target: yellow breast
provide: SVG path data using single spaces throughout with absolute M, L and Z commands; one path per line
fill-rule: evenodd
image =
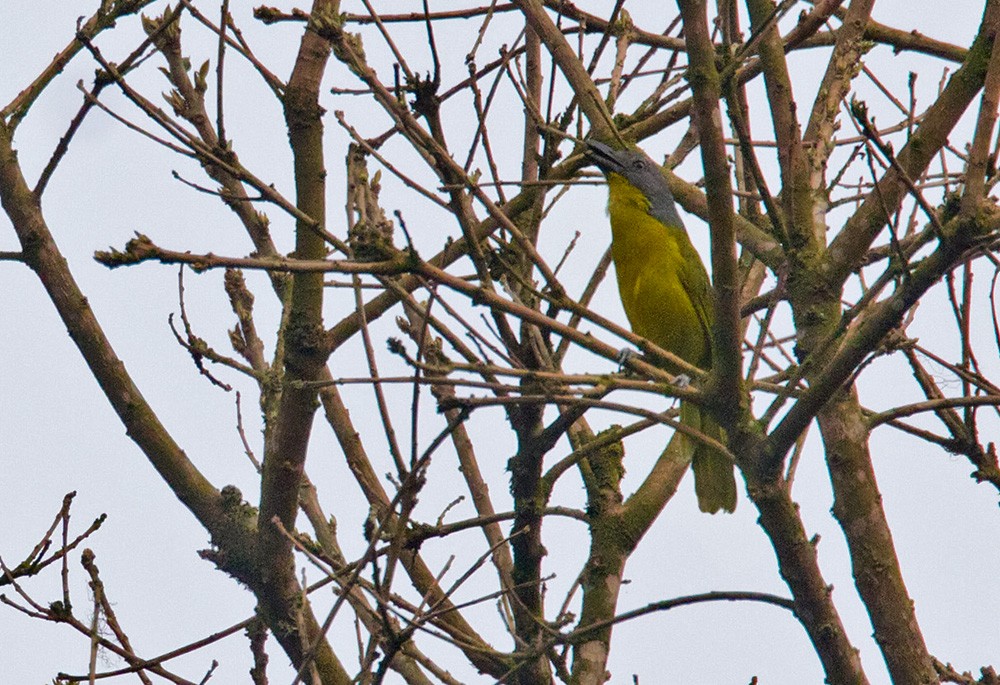
M 682 226 L 667 226 L 649 214 L 649 203 L 639 190 L 617 175 L 609 177 L 609 209 L 613 238 L 612 249 L 621 300 L 633 331 L 692 364 L 707 368 L 711 365 L 710 336 L 712 306 L 707 273 Z

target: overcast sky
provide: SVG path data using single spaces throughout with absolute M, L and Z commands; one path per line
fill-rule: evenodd
M 252 596 L 195 554 L 207 545 L 207 535 L 159 479 L 116 419 L 31 271 L 14 262 L 0 262 L 0 551 L 7 565 L 19 563 L 44 532 L 67 492 L 77 491 L 72 530 L 79 531 L 102 512 L 110 518 L 90 541 L 119 617 L 140 653 L 150 657 L 251 616 Z M 227 210 L 212 198 L 182 187 L 170 175 L 174 169 L 192 181 L 204 181 L 197 165 L 175 157 L 100 113 L 90 115 L 47 191 L 43 207 L 50 227 L 117 352 L 169 430 L 214 484 L 237 484 L 251 502 L 257 494 L 256 476 L 239 443 L 233 397 L 204 383 L 168 329 L 167 316 L 178 311 L 175 269 L 154 265 L 110 271 L 92 261 L 94 250 L 122 246 L 137 230 L 172 248 L 245 256 L 251 249 Z M 877 470 L 907 583 L 932 654 L 962 669 L 976 669 L 1000 656 L 1000 519 L 995 492 L 971 482 L 968 463 L 879 429 L 873 439 Z M 710 605 L 626 623 L 616 628 L 611 683 L 628 683 L 635 672 L 643 685 L 743 683 L 756 674 L 762 685 L 821 683 L 823 673 L 802 629 L 787 612 L 763 605 Z M 710 590 L 759 590 L 787 596 L 770 547 L 745 496 L 733 517 L 699 515 L 688 479 L 629 565 L 622 610 L 668 597 Z M 818 445 L 812 445 L 800 467 L 795 490 L 808 530 L 821 536 L 820 561 L 873 685 L 889 682 L 864 609 L 854 594 L 843 537 L 829 513 L 832 498 Z M 0 103 L 8 103 L 70 39 L 76 19 L 98 3 L 6 0 L 0 4 Z M 228 126 L 244 164 L 291 195 L 290 157 L 279 108 L 244 65 L 231 59 Z M 0 682 L 41 685 L 61 670 L 85 674 L 89 646 L 83 637 L 0 606 Z M 76 81 L 92 82 L 94 64 L 80 55 L 42 97 L 16 135 L 20 158 L 32 184 L 81 101 Z M 882 2 L 876 4 L 875 18 L 966 46 L 980 20 L 981 2 Z M 225 330 L 234 323 L 217 273 L 186 276 L 187 308 L 200 333 L 225 350 Z M 215 658 L 220 664 L 212 683 L 245 682 L 250 663 L 246 640 L 238 635 L 171 666 L 196 682 Z M 299 25 L 258 28 L 241 2 L 233 11 L 263 61 L 285 79 L 298 48 Z M 937 91 L 941 63 L 879 48 L 875 63 L 897 92 L 905 92 L 906 74 L 933 63 L 916 87 L 924 107 Z M 590 234 L 597 254 L 607 243 L 604 187 L 575 188 L 573 206 L 560 208 L 569 226 L 603 223 Z M 327 117 L 332 231 L 343 234 L 340 193 L 346 136 Z M 896 402 L 908 371 L 886 363 L 877 380 L 862 387 L 865 404 L 876 408 Z M 321 479 L 345 476 L 332 436 L 318 426 L 309 465 Z M 429 251 L 441 234 L 419 230 L 427 216 L 387 173 L 385 206 L 402 207 Z M 552 559 L 582 560 L 581 534 L 569 524 L 553 524 L 546 542 Z M 327 96 L 329 109 L 343 109 L 367 136 L 381 132 L 381 116 L 362 100 Z M 357 494 L 325 502 L 352 541 L 368 510 Z M 100 43 L 113 61 L 121 60 L 139 40 L 138 19 L 132 16 Z M 457 32 L 453 46 L 443 39 L 450 78 L 461 79 L 470 36 Z M 24 583 L 42 604 L 60 598 L 57 572 Z M 224 377 L 243 391 L 244 413 L 258 447 L 256 393 L 243 379 Z M 277 313 L 260 276 L 248 277 L 258 291 L 260 327 L 273 326 Z M 508 445 L 498 442 L 492 468 L 494 494 L 505 492 Z M 85 617 L 89 600 L 75 553 L 73 564 L 75 609 Z M 594 307 L 625 323 L 610 280 Z M 278 247 L 291 250 L 291 221 L 270 210 Z M 139 79 L 150 96 L 164 89 L 155 57 Z M 291 681 L 284 655 L 272 647 L 271 683 Z M 671 149 L 683 131 L 669 130 L 649 145 L 651 153 Z M 192 26 L 187 49 L 214 61 L 214 44 L 197 40 Z M 19 249 L 6 217 L 0 216 L 0 250 Z M 932 343 L 940 331 L 931 315 L 913 333 Z M 428 518 L 453 496 L 445 491 L 422 501 Z M 552 588 L 568 588 L 577 567 L 568 563 Z M 332 363 L 356 364 L 357 347 L 347 346 Z M 691 181 L 700 177 L 697 153 L 680 172 Z M 329 324 L 353 306 L 347 298 L 327 311 Z M 704 228 L 691 219 L 688 227 L 705 255 Z M 925 304 L 947 316 L 940 287 Z M 352 87 L 343 69 L 330 69 L 340 85 Z M 343 640 L 354 640 L 347 624 L 336 627 Z M 344 11 L 362 11 L 360 3 L 346 2 Z M 365 49 L 378 54 L 377 42 L 369 38 Z M 392 5 L 418 11 L 419 2 Z M 388 317 L 379 333 L 393 334 Z M 988 308 L 984 274 L 981 304 Z M 634 486 L 642 466 L 629 472 Z M 996 359 L 980 360 L 997 372 Z

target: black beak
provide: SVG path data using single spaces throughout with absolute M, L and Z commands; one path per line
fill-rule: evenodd
M 624 166 L 617 155 L 617 151 L 603 143 L 595 141 L 585 141 L 587 146 L 586 157 L 605 174 L 614 172 L 620 173 Z

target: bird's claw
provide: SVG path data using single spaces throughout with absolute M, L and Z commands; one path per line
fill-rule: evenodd
M 634 357 L 638 356 L 638 352 L 631 348 L 623 348 L 617 353 L 616 360 L 619 367 L 618 372 L 622 373 L 626 371 L 626 366 Z
M 691 378 L 685 374 L 680 374 L 674 377 L 673 385 L 680 389 L 685 389 L 689 387 L 691 383 Z

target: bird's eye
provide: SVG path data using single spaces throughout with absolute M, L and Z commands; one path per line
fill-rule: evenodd
M 644 160 L 639 159 L 634 161 L 632 165 L 635 170 L 640 171 L 644 169 L 646 165 Z

